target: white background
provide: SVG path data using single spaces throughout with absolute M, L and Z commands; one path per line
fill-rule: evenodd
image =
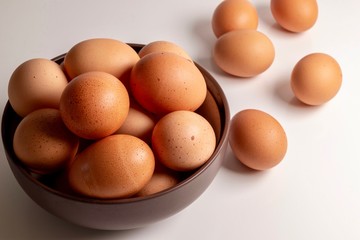
M 87 38 L 100 37 L 116 38 L 125 42 L 146 43 L 156 40 L 170 40 L 183 47 L 196 61 L 207 69 L 220 83 L 228 99 L 232 115 L 245 108 L 258 108 L 271 114 L 283 125 L 288 137 L 288 152 L 282 163 L 271 170 L 262 172 L 250 171 L 237 162 L 229 150 L 224 164 L 213 182 L 203 195 L 185 210 L 168 219 L 141 229 L 125 231 L 97 231 L 76 226 L 54 217 L 35 204 L 20 188 L 10 170 L 2 146 L 0 150 L 0 239 L 100 239 L 245 239 L 249 240 L 272 239 L 280 240 L 311 239 L 360 239 L 360 52 L 360 2 L 356 0 L 340 1 L 318 0 L 319 16 L 317 23 L 311 30 L 301 34 L 294 34 L 283 31 L 274 22 L 269 7 L 269 0 L 254 0 L 260 19 L 258 30 L 262 31 L 273 41 L 276 51 L 276 57 L 272 66 L 261 75 L 248 79 L 240 79 L 224 74 L 213 64 L 211 53 L 215 40 L 210 24 L 213 11 L 220 0 L 176 0 L 128 1 L 106 0 L 98 1 L 34 0 L 30 1 L 14 0 L 0 0 L 0 72 L 1 96 L 0 107 L 2 112 L 7 100 L 7 84 L 13 70 L 24 61 L 36 57 L 52 58 L 67 51 L 72 45 Z M 343 72 L 343 84 L 337 96 L 325 105 L 318 107 L 304 106 L 295 100 L 289 86 L 289 78 L 292 68 L 299 59 L 311 52 L 323 52 L 332 55 L 341 65 Z

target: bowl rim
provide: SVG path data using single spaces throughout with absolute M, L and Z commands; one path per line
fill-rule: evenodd
M 218 101 L 216 101 L 221 116 L 224 116 L 224 121 L 221 122 L 221 126 L 220 137 L 213 153 L 209 159 L 200 167 L 192 172 L 186 178 L 182 180 L 174 186 L 156 193 L 150 195 L 144 196 L 124 198 L 104 199 L 92 198 L 84 196 L 70 194 L 51 187 L 38 180 L 17 158 L 14 152 L 12 142 L 8 144 L 9 141 L 4 141 L 6 134 L 5 117 L 9 114 L 4 114 L 13 111 L 15 115 L 16 115 L 8 99 L 3 112 L 1 127 L 1 132 L 5 153 L 7 156 L 7 160 L 13 162 L 26 178 L 46 191 L 50 193 L 69 200 L 91 204 L 126 204 L 144 201 L 161 197 L 179 189 L 191 182 L 204 172 L 216 160 L 218 155 L 221 153 L 221 149 L 228 144 L 226 141 L 228 137 L 230 125 L 230 111 L 227 99 L 220 85 L 208 71 L 199 64 L 194 61 L 194 63 L 204 76 L 205 78 L 210 80 L 212 85 L 217 89 L 218 96 L 221 100 L 221 105 L 220 107 Z M 63 61 L 66 54 L 66 52 L 51 59 L 53 61 L 59 64 Z M 144 44 L 132 43 L 126 43 L 134 49 L 138 48 L 138 50 L 145 46 Z M 213 96 L 215 94 L 210 91 Z

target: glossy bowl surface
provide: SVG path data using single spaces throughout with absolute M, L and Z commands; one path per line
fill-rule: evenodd
M 228 137 L 230 118 L 229 107 L 225 96 L 221 88 L 214 78 L 203 68 L 199 65 L 195 63 L 204 76 L 207 84 L 208 94 L 204 104 L 196 111 L 209 120 L 215 130 L 217 137 L 217 146 L 211 158 L 202 166 L 193 172 L 189 173 L 185 179 L 175 186 L 171 188 L 147 197 L 138 197 L 123 199 L 104 200 L 87 198 L 70 194 L 53 187 L 53 179 L 49 179 L 37 176 L 28 171 L 15 155 L 13 147 L 13 137 L 15 130 L 21 119 L 14 111 L 8 101 L 3 112 L 1 130 L 2 138 L 7 159 L 11 169 L 17 181 L 28 196 L 40 206 L 57 217 L 64 219 L 75 224 L 90 228 L 108 230 L 118 230 L 135 228 L 144 226 L 167 218 L 177 213 L 188 206 L 200 196 L 212 182 L 222 164 L 228 143 Z M 52 59 L 59 64 L 63 61 L 65 54 Z M 140 44 L 128 44 L 138 51 L 144 46 Z

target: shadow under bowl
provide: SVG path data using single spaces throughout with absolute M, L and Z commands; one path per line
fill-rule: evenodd
M 212 182 L 223 162 L 228 142 L 228 136 L 230 121 L 230 116 L 228 104 L 224 93 L 219 85 L 213 77 L 203 68 L 195 63 L 203 75 L 206 81 L 208 90 L 207 98 L 197 112 L 206 118 L 212 125 L 217 136 L 217 145 L 213 154 L 209 160 L 198 169 L 192 172 L 183 180 L 175 186 L 166 190 L 144 197 L 137 197 L 122 199 L 95 199 L 71 194 L 53 187 L 45 181 L 42 181 L 25 167 L 15 155 L 13 147 L 13 138 L 15 130 L 21 119 L 14 111 L 9 102 L 6 103 L 2 118 L 1 133 L 6 156 L 11 169 L 17 181 L 29 197 L 40 206 L 49 212 L 58 217 L 78 225 L 94 229 L 111 230 L 121 230 L 141 227 L 167 218 L 177 213 L 188 206 L 200 196 Z M 137 44 L 129 44 L 134 50 L 138 51 L 145 45 Z M 59 64 L 63 61 L 65 54 L 64 54 L 53 59 L 51 59 Z

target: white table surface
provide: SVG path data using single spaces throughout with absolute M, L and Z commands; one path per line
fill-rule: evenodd
M 213 11 L 221 1 L 217 0 L 145 1 L 136 0 L 128 1 L 104 0 L 100 1 L 40 0 L 25 1 L 19 0 L 0 0 L 0 107 L 2 112 L 7 100 L 7 84 L 12 71 L 25 60 L 37 57 L 52 58 L 67 51 L 72 45 L 87 38 L 100 37 L 116 38 L 125 42 L 146 43 L 156 40 L 173 41 L 186 49 L 193 59 L 206 68 L 220 83 L 228 99 L 232 115 L 245 108 L 258 108 L 271 114 L 280 121 L 287 133 L 289 145 L 287 155 L 281 164 L 269 171 L 259 172 L 250 171 L 237 162 L 229 150 L 224 164 L 213 182 L 201 197 L 183 211 L 168 219 L 141 229 L 122 231 L 100 231 L 82 228 L 60 220 L 36 205 L 20 188 L 11 172 L 2 146 L 0 150 L 0 239 L 89 239 L 93 240 L 126 239 L 242 239 L 250 240 L 360 239 L 360 48 L 360 2 L 356 0 L 340 1 L 318 0 L 319 16 L 317 23 L 311 30 L 301 34 L 292 34 L 279 29 L 273 19 L 269 9 L 269 1 L 261 0 L 253 1 L 258 11 L 260 20 L 258 29 L 268 35 L 275 45 L 276 57 L 272 66 L 264 73 L 256 77 L 244 80 L 224 74 L 212 63 L 211 50 L 215 40 L 210 24 Z M 289 86 L 289 76 L 294 65 L 302 57 L 311 52 L 325 52 L 337 59 L 343 70 L 343 85 L 335 98 L 321 107 L 306 107 L 295 100 Z

